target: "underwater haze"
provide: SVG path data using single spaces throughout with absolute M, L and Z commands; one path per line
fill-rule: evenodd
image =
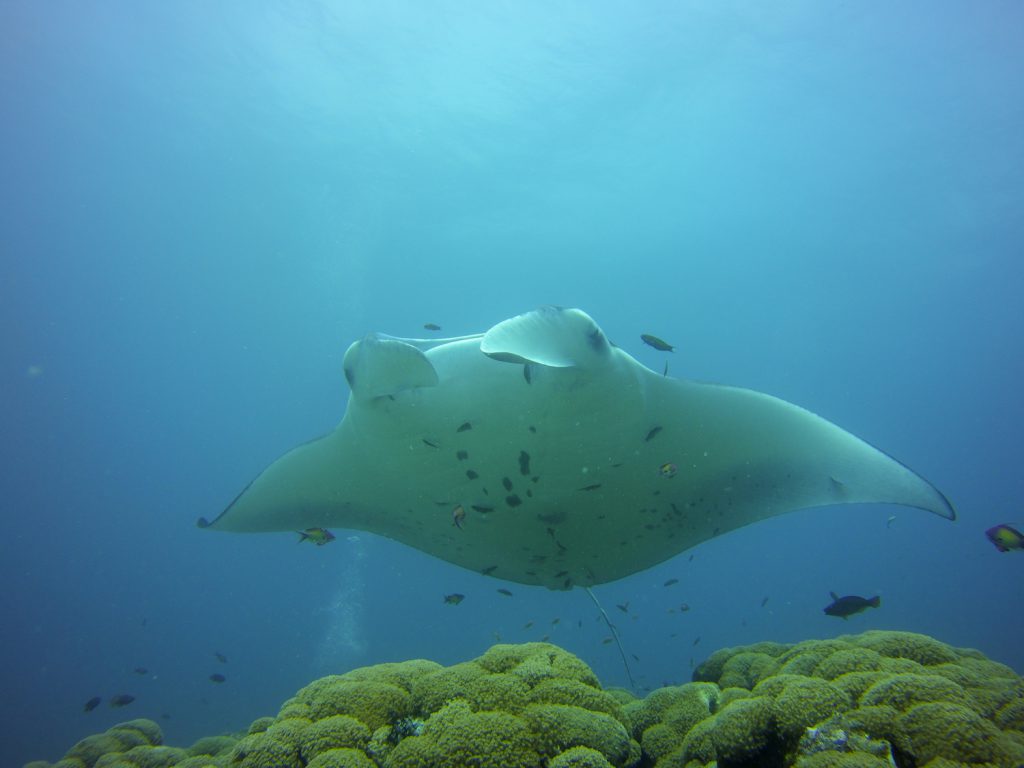
M 313 678 L 383 661 L 423 657 L 449 664 L 479 655 L 493 643 L 549 639 L 586 660 L 606 686 L 630 684 L 617 649 L 587 594 L 502 583 L 368 533 L 338 529 L 330 545 L 298 544 L 295 533 L 240 535 L 199 531 L 197 517 L 215 517 L 265 466 L 293 446 L 332 430 L 344 414 L 348 391 L 340 362 L 348 344 L 372 331 L 407 336 L 482 332 L 504 319 L 546 304 L 583 308 L 616 344 L 659 373 L 749 387 L 804 406 L 881 448 L 935 483 L 958 509 L 957 522 L 906 507 L 853 505 L 796 512 L 717 537 L 655 567 L 593 590 L 618 627 L 638 688 L 681 682 L 714 649 L 768 639 L 789 642 L 875 628 L 923 632 L 1024 670 L 1024 552 L 999 553 L 983 535 L 992 525 L 1024 523 L 1021 459 L 1024 297 L 1024 6 L 1016 2 L 265 2 L 0 0 L 0 277 L 2 461 L 0 764 L 57 759 L 80 738 L 135 716 L 156 719 L 171 744 L 248 726 Z M 845 619 L 824 614 L 831 593 L 881 597 L 881 605 Z M 641 343 L 646 332 L 676 345 L 670 354 Z M 122 709 L 109 706 L 119 693 L 135 697 Z

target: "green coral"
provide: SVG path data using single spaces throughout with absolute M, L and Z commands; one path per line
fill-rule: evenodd
M 172 768 L 190 756 L 185 749 L 166 746 L 135 746 L 124 755 L 130 764 L 139 768 Z
M 887 677 L 877 682 L 860 697 L 860 703 L 864 705 L 890 705 L 902 711 L 916 704 L 928 702 L 953 702 L 966 705 L 968 698 L 962 687 L 942 676 L 923 674 L 919 675 L 902 673 Z
M 549 768 L 613 768 L 612 764 L 608 762 L 600 752 L 583 746 L 577 746 L 559 754 L 547 764 Z
M 527 708 L 523 716 L 530 725 L 533 736 L 533 741 L 542 757 L 552 757 L 572 747 L 585 746 L 600 752 L 614 765 L 623 765 L 630 754 L 630 737 L 623 724 L 610 715 L 569 705 L 549 704 L 535 704 Z
M 229 752 L 237 742 L 239 738 L 226 735 L 202 737 L 195 742 L 188 749 L 188 753 L 193 756 L 200 756 L 205 755 L 214 756 Z
M 421 676 L 414 684 L 411 691 L 413 711 L 422 714 L 435 712 L 447 703 L 457 698 L 467 698 L 470 686 L 475 680 L 488 674 L 479 664 L 472 662 L 464 662 Z
M 466 700 L 456 699 L 443 707 L 428 719 L 421 735 L 406 737 L 388 755 L 384 765 L 388 768 L 416 768 L 427 765 L 439 768 L 459 768 L 472 765 L 481 768 L 528 768 L 539 764 L 539 755 L 533 748 L 531 735 L 526 722 L 516 715 L 500 712 L 474 712 Z
M 968 763 L 993 763 L 1001 765 L 1009 765 L 1024 756 L 1001 732 L 996 726 L 963 705 L 945 702 L 930 702 L 915 706 L 899 718 L 896 746 L 900 752 L 912 756 L 916 763 L 922 764 L 933 758 L 940 757 Z
M 788 742 L 798 739 L 806 729 L 828 718 L 835 713 L 845 711 L 850 705 L 848 698 L 840 689 L 823 680 L 815 678 L 806 678 L 792 682 L 783 689 L 774 700 L 774 709 L 778 732 L 782 739 Z
M 299 753 L 303 760 L 308 763 L 323 752 L 346 748 L 364 750 L 368 744 L 372 734 L 366 725 L 352 717 L 345 715 L 334 715 L 319 720 L 304 728 L 298 738 Z
M 857 643 L 860 647 L 874 650 L 882 656 L 912 660 L 923 666 L 927 666 L 957 661 L 961 656 L 950 646 L 926 635 L 908 632 L 874 630 L 865 632 L 858 636 Z
M 308 708 L 309 720 L 317 720 L 334 715 L 344 714 L 353 717 L 367 725 L 371 730 L 409 715 L 412 710 L 410 692 L 397 684 L 373 679 L 347 679 L 343 676 L 329 676 L 315 681 L 298 692 L 295 697 L 296 702 Z
M 305 768 L 377 768 L 376 764 L 362 751 L 352 748 L 337 748 L 324 751 L 307 764 Z
M 819 662 L 813 671 L 813 675 L 827 680 L 833 680 L 840 676 L 853 673 L 874 672 L 881 670 L 883 662 L 883 658 L 878 652 L 868 648 L 848 648 L 835 651 L 824 658 Z
M 761 653 L 742 652 L 735 655 L 725 663 L 718 684 L 722 687 L 735 687 L 751 689 L 759 682 L 773 674 L 778 667 L 778 661 L 771 656 Z
M 275 718 L 267 716 L 256 719 L 251 723 L 247 731 L 250 735 L 264 732 L 275 722 Z
M 658 689 L 641 700 L 622 690 L 603 690 L 590 668 L 573 654 L 547 643 L 495 646 L 476 659 L 446 668 L 425 660 L 376 665 L 313 681 L 283 704 L 277 717 L 256 719 L 245 733 L 203 738 L 187 749 L 163 746 L 160 728 L 150 720 L 131 720 L 79 741 L 58 764 L 30 764 L 32 768 L 398 768 L 427 765 L 443 768 L 531 768 L 544 764 L 556 768 L 703 768 L 712 762 L 721 766 L 786 765 L 801 768 L 881 768 L 895 764 L 934 768 L 1014 768 L 1024 763 L 1024 682 L 1013 671 L 972 649 L 958 649 L 914 632 L 874 632 L 795 644 L 763 643 L 717 651 L 694 672 L 694 683 Z

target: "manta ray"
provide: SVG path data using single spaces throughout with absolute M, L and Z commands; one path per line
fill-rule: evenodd
M 385 536 L 462 567 L 505 580 L 557 589 L 603 584 L 646 569 L 710 539 L 749 524 L 798 509 L 853 503 L 887 503 L 921 508 L 953 521 L 955 510 L 942 493 L 912 470 L 849 432 L 792 403 L 749 389 L 674 378 L 652 371 L 610 342 L 595 321 L 581 310 L 547 307 L 502 321 L 482 334 L 443 339 L 403 339 L 374 333 L 351 344 L 344 357 L 344 373 L 351 391 L 345 415 L 333 432 L 290 450 L 264 470 L 214 520 L 199 519 L 200 528 L 232 532 L 292 531 L 316 527 L 355 529 Z

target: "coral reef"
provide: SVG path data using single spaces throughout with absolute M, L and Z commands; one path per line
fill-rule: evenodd
M 202 738 L 186 749 L 165 746 L 157 724 L 135 719 L 79 741 L 58 763 L 33 762 L 25 768 L 411 768 L 415 766 L 494 768 L 720 768 L 956 768 L 960 767 L 1015 768 L 1024 762 L 1024 681 L 1011 670 L 970 649 L 957 649 L 918 633 L 870 631 L 862 634 L 789 645 L 770 643 L 718 650 L 695 670 L 692 683 L 659 689 L 640 699 L 620 689 L 604 690 L 585 662 L 547 642 L 495 646 L 475 660 L 446 667 L 424 660 L 373 666 L 315 680 L 282 705 L 277 717 L 261 717 L 240 733 Z

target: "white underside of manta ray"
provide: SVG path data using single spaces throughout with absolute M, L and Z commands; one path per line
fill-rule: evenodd
M 503 579 L 557 589 L 605 583 L 642 571 L 706 540 L 757 521 L 799 509 L 845 503 L 883 502 L 920 508 L 952 520 L 956 513 L 941 492 L 901 463 L 817 415 L 775 397 L 745 389 L 671 378 L 651 371 L 609 342 L 591 317 L 576 309 L 544 308 L 499 323 L 484 334 L 443 340 L 400 339 L 373 334 L 351 345 L 343 361 L 351 393 L 345 417 L 332 433 L 293 449 L 268 467 L 214 521 L 199 520 L 200 527 L 233 532 L 293 531 L 313 527 L 357 529 L 385 536 L 460 566 Z M 456 524 L 455 508 L 466 513 Z

